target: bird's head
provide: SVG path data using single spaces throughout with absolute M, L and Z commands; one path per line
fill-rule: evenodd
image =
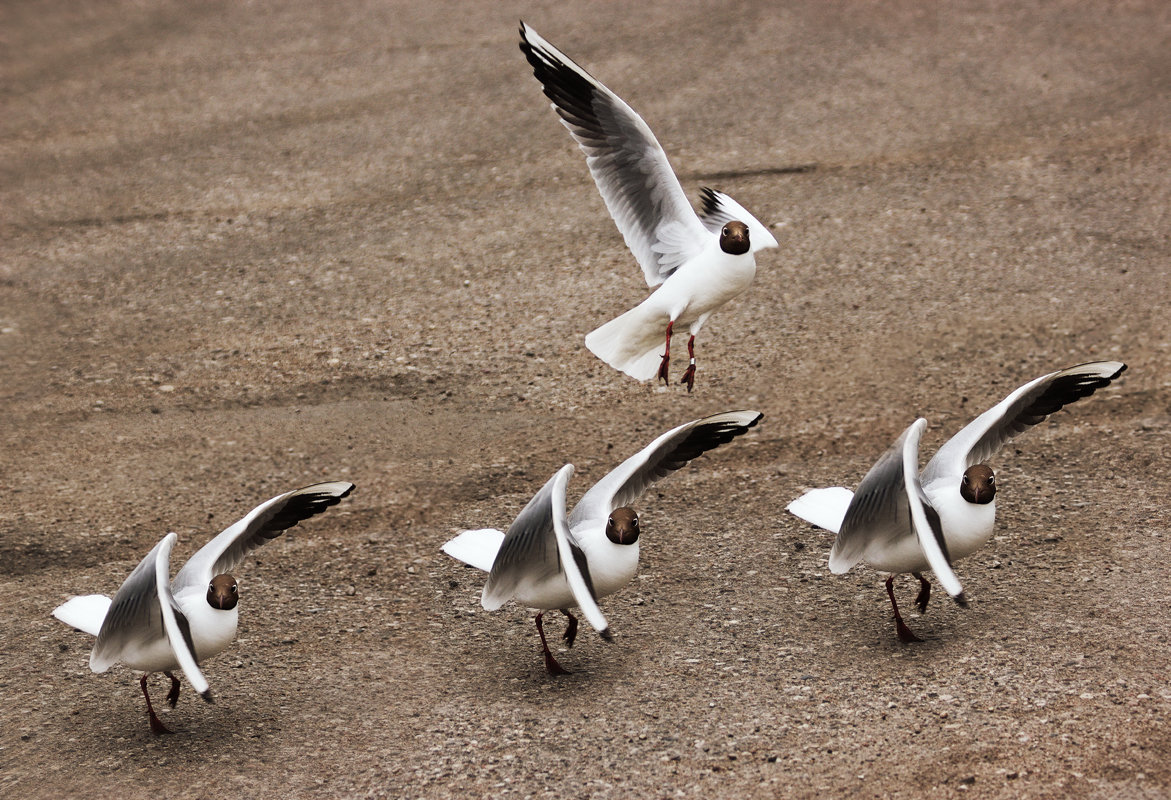
M 742 222 L 733 220 L 725 224 L 720 233 L 719 245 L 722 251 L 731 255 L 742 255 L 750 251 L 749 231 L 747 226 Z
M 961 481 L 960 492 L 963 499 L 970 503 L 983 505 L 990 503 L 994 500 L 996 492 L 995 476 L 991 468 L 984 464 L 970 466 L 965 472 Z
M 238 602 L 238 585 L 233 576 L 225 573 L 215 576 L 208 586 L 207 603 L 213 608 L 226 611 L 235 608 Z
M 607 522 L 606 529 L 606 536 L 613 544 L 628 545 L 636 543 L 639 536 L 639 520 L 635 511 L 629 507 L 620 507 L 612 512 Z

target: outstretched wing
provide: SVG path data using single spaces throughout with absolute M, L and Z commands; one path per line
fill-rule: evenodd
M 354 485 L 347 482 L 327 482 L 313 485 L 279 495 L 257 506 L 244 517 L 220 533 L 190 558 L 176 576 L 173 585 L 175 592 L 191 585 L 205 586 L 214 576 L 233 571 L 249 552 L 278 537 L 286 530 L 338 503 L 353 491 Z
M 565 492 L 568 479 L 573 473 L 573 465 L 564 465 L 542 488 L 523 509 L 505 534 L 483 590 L 482 605 L 488 611 L 496 610 L 526 586 L 534 586 L 563 573 L 575 600 L 589 623 L 605 638 L 609 638 L 608 626 L 574 558 L 573 549 L 576 545 L 571 536 L 565 515 Z
M 1021 386 L 994 407 L 980 415 L 942 446 L 921 473 L 925 485 L 939 478 L 958 477 L 970 466 L 982 463 L 996 453 L 1006 442 L 1065 406 L 1090 395 L 1119 377 L 1127 367 L 1122 362 L 1092 362 L 1050 373 Z
M 829 558 L 830 571 L 836 574 L 844 573 L 861 560 L 872 544 L 892 543 L 913 533 L 917 538 L 931 568 L 945 589 L 959 600 L 962 596 L 962 586 L 952 570 L 945 552 L 938 517 L 925 502 L 918 475 L 918 449 L 920 437 L 927 424 L 921 417 L 909 426 L 868 472 L 859 485 L 847 509 Z
M 212 700 L 208 683 L 197 665 L 189 625 L 174 599 L 169 583 L 169 556 L 178 535 L 169 532 L 152 550 L 131 573 L 115 595 L 103 622 L 90 658 L 91 670 L 102 673 L 127 654 L 147 649 L 154 642 L 165 637 L 179 666 L 194 689 L 208 702 Z
M 569 516 L 570 526 L 574 528 L 586 520 L 606 519 L 614 509 L 628 505 L 636 499 L 652 484 L 704 453 L 730 441 L 757 424 L 763 416 L 759 411 L 748 410 L 726 412 L 693 421 L 677 427 L 663 434 L 642 450 L 626 460 L 595 484 L 579 501 Z
M 561 120 L 586 155 L 587 165 L 611 215 L 639 263 L 649 286 L 659 285 L 682 264 L 701 251 L 709 235 L 692 208 L 664 152 L 644 120 L 623 101 L 525 23 L 521 22 L 521 48 Z
M 705 187 L 701 189 L 702 206 L 700 216 L 701 222 L 710 232 L 718 234 L 726 223 L 733 221 L 742 221 L 749 229 L 750 250 L 754 253 L 767 248 L 779 247 L 778 242 L 768 228 L 764 225 L 733 199 L 722 192 Z

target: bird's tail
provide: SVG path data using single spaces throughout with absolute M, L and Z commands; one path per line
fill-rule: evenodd
M 844 517 L 853 497 L 853 492 L 843 487 L 831 487 L 810 490 L 789 504 L 786 510 L 802 519 L 835 534 L 839 532 Z
M 665 344 L 665 331 L 668 320 L 665 315 L 640 305 L 599 327 L 586 336 L 585 341 L 587 348 L 607 364 L 640 381 L 656 378 Z
M 68 625 L 96 637 L 100 632 L 102 625 L 112 601 L 109 596 L 98 594 L 82 596 L 75 596 L 53 610 L 52 615 Z
M 504 537 L 503 532 L 495 529 L 478 529 L 476 530 L 464 530 L 459 535 L 445 543 L 441 549 L 448 555 L 485 572 L 490 572 Z

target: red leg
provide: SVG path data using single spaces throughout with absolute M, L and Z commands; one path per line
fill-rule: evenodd
M 931 591 L 931 583 L 919 573 L 912 573 L 920 582 L 921 588 L 915 602 L 921 613 L 926 613 Z
M 898 637 L 903 643 L 919 642 L 924 641 L 914 634 L 904 622 L 899 612 L 893 591 L 893 583 L 894 575 L 890 575 L 885 583 L 886 589 L 891 602 L 894 613 Z
M 180 688 L 180 683 L 177 677 L 169 671 L 164 671 L 164 675 L 171 679 L 171 687 L 166 697 L 171 708 L 175 707 L 179 698 Z
M 172 731 L 165 726 L 157 716 L 152 706 L 147 687 L 147 680 L 150 673 L 145 673 L 140 680 L 140 684 L 147 706 L 151 729 L 154 734 L 159 735 L 172 733 Z
M 546 670 L 550 674 L 554 675 L 567 674 L 571 673 L 562 667 L 553 656 L 548 646 L 542 623 L 543 612 L 539 612 L 536 616 L 535 620 L 542 644 Z
M 686 384 L 689 392 L 692 391 L 694 383 L 696 362 L 694 352 L 694 344 L 695 336 L 693 335 L 689 338 L 688 345 L 688 353 L 690 361 L 689 366 L 681 378 L 680 382 Z
M 578 620 L 568 609 L 561 609 L 561 611 L 568 619 L 568 624 L 566 630 L 563 635 L 563 638 L 566 642 L 568 647 L 572 647 L 576 638 L 578 627 Z
M 673 320 L 668 322 L 666 330 L 666 342 L 665 353 L 663 354 L 658 373 L 658 379 L 663 381 L 664 383 L 669 384 L 668 375 L 668 366 L 670 358 L 670 345 L 672 336 L 673 324 Z

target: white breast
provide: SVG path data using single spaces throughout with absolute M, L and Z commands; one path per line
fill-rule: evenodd
M 959 478 L 938 479 L 924 487 L 924 492 L 939 515 L 950 557 L 954 561 L 969 555 L 987 542 L 993 533 L 995 520 L 995 501 L 987 504 L 974 504 L 964 500 L 959 491 L 960 483 Z
M 677 320 L 679 325 L 687 325 L 704 315 L 713 311 L 745 291 L 751 285 L 756 273 L 755 259 L 751 252 L 736 257 L 719 251 L 718 242 L 695 258 L 683 265 L 652 295 L 644 303 Z
M 627 584 L 637 572 L 640 545 L 637 541 L 630 545 L 616 545 L 604 535 L 604 523 L 575 526 L 573 533 L 579 542 L 589 567 L 589 577 L 596 595 L 599 599 L 615 592 Z M 563 573 L 559 573 L 540 583 L 525 583 L 518 587 L 515 598 L 518 603 L 527 607 L 546 610 L 577 607 L 578 603 L 574 598 Z
M 200 662 L 217 654 L 226 648 L 235 638 L 238 622 L 238 606 L 228 610 L 215 609 L 208 604 L 206 598 L 206 590 L 202 587 L 193 587 L 175 595 L 176 601 L 188 620 L 195 649 L 196 660 Z

